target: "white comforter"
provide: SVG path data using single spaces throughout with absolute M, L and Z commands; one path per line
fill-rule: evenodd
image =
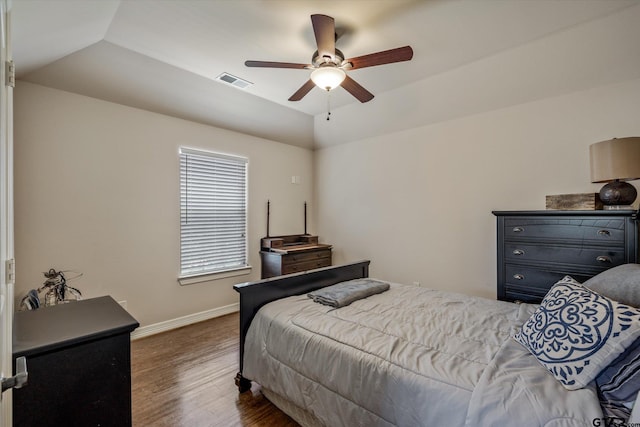
M 561 426 L 594 425 L 594 419 L 602 417 L 595 391 L 591 389 L 567 391 L 523 348 L 510 338 L 518 327 L 531 315 L 536 306 L 524 304 L 520 305 L 415 287 L 392 284 L 390 291 L 355 302 L 347 307 L 335 309 L 315 303 L 305 296 L 291 297 L 273 302 L 263 307 L 253 320 L 245 344 L 244 375 L 310 413 L 326 426 L 491 426 L 495 425 L 534 426 Z

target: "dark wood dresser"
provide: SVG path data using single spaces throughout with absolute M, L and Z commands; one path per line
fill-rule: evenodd
M 567 274 L 582 282 L 607 269 L 621 264 L 638 262 L 638 224 L 636 211 L 561 211 L 548 210 L 544 211 L 493 211 L 497 219 L 497 298 L 504 301 L 539 303 L 552 285 Z
M 110 296 L 106 296 L 15 313 L 13 347 L 14 367 L 16 357 L 25 356 L 27 360 L 28 384 L 13 391 L 13 426 L 107 426 L 122 427 L 131 426 L 131 400 L 130 333 L 140 324 Z
M 264 250 L 260 252 L 262 268 L 261 279 L 310 270 L 318 268 L 330 266 L 332 263 L 332 246 L 324 244 L 315 244 L 315 245 L 304 247 L 292 247 L 286 250 L 272 251 L 268 251 Z

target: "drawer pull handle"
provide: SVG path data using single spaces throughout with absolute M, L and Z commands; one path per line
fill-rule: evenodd
M 596 259 L 598 262 L 605 263 L 611 263 L 611 258 L 607 256 L 600 256 L 596 257 Z
M 522 250 L 520 249 L 516 249 L 512 251 L 513 255 L 520 256 L 525 254 L 526 253 Z
M 514 274 L 513 277 L 514 279 L 519 280 L 524 280 L 525 276 L 521 274 Z
M 603 236 L 610 236 L 610 234 L 611 234 L 609 230 L 606 230 L 602 229 L 604 230 L 599 230 L 597 233 L 598 235 Z
M 515 233 L 523 232 L 524 230 L 524 228 L 520 227 L 514 227 L 512 231 Z

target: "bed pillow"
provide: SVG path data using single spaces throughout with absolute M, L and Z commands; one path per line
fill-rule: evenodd
M 569 276 L 565 276 L 551 288 L 536 311 L 523 325 L 514 338 L 534 355 L 540 363 L 560 381 L 565 388 L 572 390 L 583 388 L 640 336 L 640 310 L 628 306 L 598 294 L 585 287 Z
M 640 264 L 624 264 L 605 271 L 591 278 L 584 282 L 584 286 L 602 295 L 620 302 L 635 307 L 640 307 Z
M 630 417 L 631 411 L 640 389 L 640 339 L 636 339 L 636 341 L 630 346 L 597 376 L 595 380 L 602 409 L 605 417 L 618 418 L 626 420 Z

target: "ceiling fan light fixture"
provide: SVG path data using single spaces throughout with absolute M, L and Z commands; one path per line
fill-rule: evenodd
M 310 78 L 316 86 L 329 91 L 339 86 L 343 82 L 346 77 L 345 71 L 335 66 L 324 66 L 314 70 L 311 74 Z
M 249 67 L 304 69 L 312 69 L 310 77 L 288 100 L 293 101 L 299 101 L 311 91 L 315 86 L 328 91 L 340 86 L 362 103 L 371 101 L 375 96 L 351 78 L 347 78 L 346 71 L 411 60 L 414 52 L 410 46 L 406 46 L 397 48 L 345 59 L 345 55 L 335 47 L 336 37 L 335 21 L 332 17 L 320 14 L 315 14 L 310 17 L 318 49 L 312 55 L 311 64 L 306 64 L 283 62 L 246 60 L 245 65 Z

